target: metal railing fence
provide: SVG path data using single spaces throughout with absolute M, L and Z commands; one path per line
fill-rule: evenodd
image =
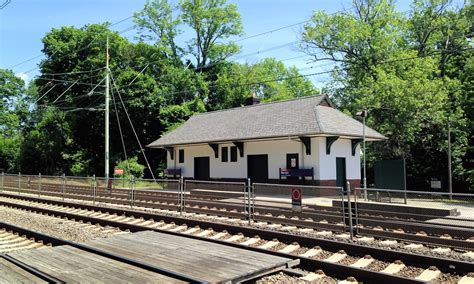
M 345 190 L 341 187 L 260 183 L 252 183 L 250 179 L 238 182 L 206 181 L 187 179 L 156 179 L 115 178 L 62 176 L 12 174 L 0 173 L 0 191 L 16 194 L 24 194 L 41 195 L 60 198 L 89 200 L 93 202 L 110 203 L 144 207 L 164 205 L 169 210 L 175 210 L 181 214 L 185 212 L 192 212 L 244 219 L 251 223 L 255 221 L 264 222 L 278 222 L 277 218 L 284 214 L 286 218 L 298 217 L 302 220 L 311 220 L 316 228 L 330 228 L 350 233 L 351 238 L 359 232 L 359 227 L 394 229 L 402 225 L 409 228 L 428 226 L 449 229 L 451 237 L 468 238 L 473 236 L 462 236 L 468 232 L 474 232 L 474 194 L 398 190 L 369 188 L 351 188 L 348 183 Z M 301 191 L 301 211 L 293 211 L 291 191 L 295 187 Z
M 197 205 L 205 205 L 206 202 L 206 206 L 216 210 L 219 215 L 230 217 L 238 217 L 242 215 L 251 222 L 251 189 L 246 182 L 205 181 L 188 179 L 182 182 L 181 192 L 178 195 L 180 212 L 185 212 L 191 209 L 194 211 L 200 210 L 194 207 Z
M 261 214 L 269 213 L 275 215 L 282 214 L 289 218 L 296 216 L 302 219 L 312 220 L 321 224 L 333 224 L 339 226 L 331 226 L 336 230 L 345 231 L 347 226 L 347 214 L 345 206 L 343 187 L 303 185 L 276 184 L 262 183 L 252 183 L 253 189 L 255 208 Z M 292 188 L 298 188 L 301 193 L 301 202 L 302 210 L 299 212 L 293 210 L 291 192 Z M 262 216 L 262 220 L 269 219 Z
M 357 223 L 364 226 L 377 226 L 397 230 L 396 226 L 410 228 L 416 225 L 429 226 L 438 228 L 436 232 L 441 236 L 445 232 L 445 237 L 464 238 L 469 238 L 473 236 L 474 228 L 474 194 L 418 191 L 398 190 L 370 188 L 366 189 L 356 188 L 355 192 L 359 193 L 353 199 L 358 208 L 358 218 Z M 367 198 L 361 198 L 360 193 L 365 190 L 367 191 Z M 428 232 L 412 232 L 422 234 Z

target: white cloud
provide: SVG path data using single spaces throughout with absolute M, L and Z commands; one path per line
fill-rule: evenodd
M 22 72 L 20 73 L 15 74 L 16 76 L 20 78 L 24 81 L 25 81 L 26 84 L 28 84 L 29 80 L 29 75 L 25 73 Z

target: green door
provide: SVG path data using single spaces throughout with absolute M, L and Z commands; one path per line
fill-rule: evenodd
M 247 155 L 248 178 L 250 178 L 252 182 L 259 182 L 263 183 L 268 182 L 268 155 L 264 154 L 266 155 Z
M 346 177 L 346 162 L 345 158 L 341 158 L 337 157 L 336 160 L 336 186 L 338 187 L 342 187 L 346 188 L 346 184 L 347 180 Z

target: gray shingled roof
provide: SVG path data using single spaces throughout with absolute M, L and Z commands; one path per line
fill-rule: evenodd
M 193 116 L 181 126 L 148 145 L 148 147 L 162 147 L 175 145 L 209 143 L 214 142 L 225 142 L 278 137 L 328 135 L 356 137 L 362 137 L 362 124 L 358 121 L 331 107 L 319 105 L 325 99 L 329 100 L 326 96 L 320 95 L 288 100 L 236 108 L 199 114 Z M 366 138 L 373 140 L 387 139 L 383 135 L 366 126 Z

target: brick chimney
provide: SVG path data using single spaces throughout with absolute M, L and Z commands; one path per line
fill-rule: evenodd
M 260 99 L 257 97 L 255 93 L 252 93 L 252 96 L 246 99 L 245 105 L 256 105 L 260 103 Z

